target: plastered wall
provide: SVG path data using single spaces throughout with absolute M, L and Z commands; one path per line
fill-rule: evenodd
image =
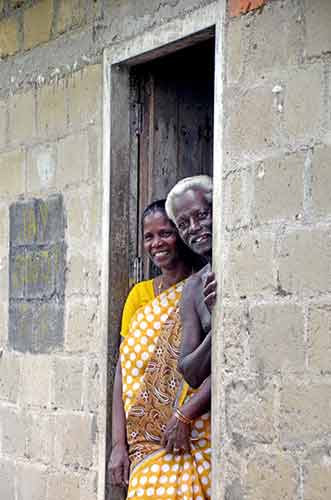
M 331 4 L 327 0 L 305 1 L 276 1 L 268 1 L 257 11 L 225 19 L 224 140 L 224 160 L 222 184 L 224 199 L 218 202 L 219 211 L 223 214 L 223 225 L 217 258 L 223 259 L 222 296 L 215 343 L 221 388 L 217 396 L 222 444 L 215 454 L 219 468 L 216 498 L 236 500 L 278 499 L 297 500 L 327 500 L 331 494 L 330 438 L 331 434 L 330 379 L 331 271 L 331 181 L 330 102 Z

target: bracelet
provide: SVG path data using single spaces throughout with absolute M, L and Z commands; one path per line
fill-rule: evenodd
M 174 414 L 177 419 L 183 423 L 187 425 L 188 425 L 192 424 L 193 420 L 184 415 L 177 407 Z

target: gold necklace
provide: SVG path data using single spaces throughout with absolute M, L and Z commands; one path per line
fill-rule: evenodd
M 161 275 L 159 284 L 158 285 L 158 296 L 161 292 L 161 290 L 163 286 L 163 276 Z

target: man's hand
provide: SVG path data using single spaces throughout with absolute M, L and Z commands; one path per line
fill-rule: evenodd
M 123 444 L 115 444 L 112 451 L 108 465 L 108 472 L 110 475 L 111 483 L 115 486 L 123 487 L 127 487 L 129 483 L 129 470 L 130 466 L 129 461 L 127 447 Z
M 177 454 L 183 454 L 189 452 L 190 448 L 190 426 L 181 422 L 173 415 L 169 421 L 161 443 L 162 447 L 165 448 L 167 452 Z
M 217 282 L 215 278 L 215 273 L 211 272 L 209 272 L 206 276 L 204 285 L 203 289 L 204 301 L 210 313 L 216 301 L 217 295 Z

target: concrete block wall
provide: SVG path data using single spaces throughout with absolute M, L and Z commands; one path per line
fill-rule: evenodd
M 23 89 L 12 95 L 3 96 L 1 102 L 3 135 L 0 152 L 0 176 L 1 182 L 0 205 L 1 214 L 0 263 L 1 302 L 0 415 L 1 440 L 0 457 L 0 497 L 10 499 L 96 498 L 98 471 L 98 408 L 104 403 L 101 399 L 103 374 L 99 370 L 101 346 L 98 307 L 100 298 L 101 238 L 101 204 L 102 198 L 100 172 L 101 152 L 101 113 L 102 75 L 100 63 L 87 67 L 71 75 L 40 87 Z M 9 207 L 16 200 L 45 199 L 56 193 L 62 193 L 65 211 L 67 256 L 65 274 L 65 320 L 63 345 L 55 347 L 44 355 L 42 328 L 39 344 L 35 346 L 32 353 L 15 350 L 8 339 Z
M 330 375 L 331 275 L 331 89 L 331 40 L 330 33 L 331 5 L 328 0 L 270 0 L 260 9 L 226 19 L 225 49 L 226 53 L 224 136 L 223 216 L 224 226 L 221 257 L 224 261 L 223 299 L 223 321 L 216 334 L 223 347 L 219 370 L 222 382 L 222 445 L 218 453 L 220 480 L 219 498 L 237 500 L 246 499 L 327 500 L 331 495 L 330 441 L 331 437 Z
M 106 377 L 106 346 L 101 334 L 102 205 L 103 199 L 102 168 L 102 50 L 121 40 L 129 39 L 177 16 L 183 16 L 195 9 L 211 2 L 207 0 L 146 1 L 142 2 L 95 0 L 1 0 L 0 5 L 0 499 L 12 500 L 92 500 L 104 498 L 105 435 Z M 33 199 L 46 200 L 57 193 L 63 196 L 66 252 L 63 343 L 42 351 L 42 334 L 32 353 L 14 349 L 9 339 L 9 207 L 18 201 L 23 203 Z

